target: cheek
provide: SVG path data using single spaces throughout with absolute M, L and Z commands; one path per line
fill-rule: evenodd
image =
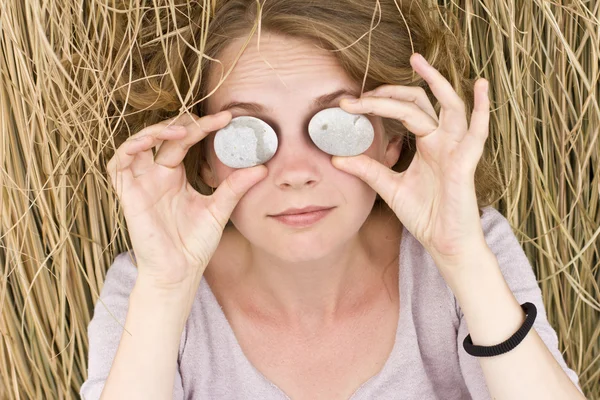
M 342 171 L 337 171 L 334 181 L 338 191 L 340 192 L 344 199 L 343 200 L 345 204 L 349 205 L 353 208 L 360 208 L 373 202 L 376 196 L 376 192 L 367 184 L 362 180 L 354 175 L 348 174 Z

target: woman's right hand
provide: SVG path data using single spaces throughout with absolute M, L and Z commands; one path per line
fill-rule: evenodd
M 127 139 L 117 150 L 107 165 L 107 171 L 123 209 L 138 268 L 138 277 L 142 277 L 155 288 L 178 291 L 184 285 L 197 285 L 220 241 L 224 227 L 241 197 L 254 185 L 268 174 L 264 165 L 234 171 L 218 187 L 212 195 L 205 196 L 197 192 L 188 182 L 182 161 L 191 146 L 203 139 L 210 133 L 226 126 L 233 117 L 228 110 L 220 113 L 201 117 L 185 115 L 149 126 Z M 157 153 L 153 157 L 152 148 L 159 145 Z

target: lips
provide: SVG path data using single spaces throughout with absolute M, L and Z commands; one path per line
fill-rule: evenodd
M 312 226 L 332 212 L 333 208 L 313 207 L 311 212 L 306 210 L 311 210 L 311 208 L 295 209 L 289 209 L 284 212 L 288 212 L 288 214 L 281 214 L 269 217 L 287 226 L 295 228 L 306 228 Z M 304 211 L 306 212 L 299 212 Z
M 290 215 L 295 215 L 314 212 L 319 211 L 328 210 L 334 207 L 315 206 L 313 205 L 314 206 L 309 206 L 301 208 L 290 208 L 278 214 L 272 215 L 270 215 L 275 217 L 279 216 Z

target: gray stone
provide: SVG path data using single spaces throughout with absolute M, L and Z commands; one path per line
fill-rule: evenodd
M 340 156 L 352 156 L 360 154 L 367 150 L 373 142 L 374 136 L 374 128 L 370 121 L 366 116 L 359 114 L 351 114 L 338 107 L 335 107 L 322 110 L 313 116 L 309 123 L 308 129 L 310 137 L 317 147 L 328 154 Z
M 268 124 L 258 118 L 247 116 L 241 116 L 232 119 L 228 125 L 217 131 L 214 141 L 214 147 L 217 157 L 226 165 L 232 168 L 246 168 L 261 164 L 266 162 L 274 156 L 278 146 L 278 140 L 275 132 Z

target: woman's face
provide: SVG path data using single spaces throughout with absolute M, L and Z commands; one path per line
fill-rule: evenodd
M 265 165 L 268 169 L 267 177 L 251 188 L 240 201 L 231 216 L 231 221 L 240 233 L 253 245 L 279 258 L 290 262 L 317 259 L 325 256 L 356 235 L 370 213 L 376 197 L 376 192 L 360 179 L 335 168 L 330 161 L 332 156 L 322 151 L 312 142 L 308 133 L 308 124 L 311 118 L 322 109 L 338 106 L 341 98 L 360 95 L 360 85 L 350 80 L 335 58 L 329 53 L 308 42 L 276 35 L 265 35 L 263 31 L 259 50 L 256 46 L 256 35 L 246 49 L 233 70 L 216 92 L 206 100 L 206 113 L 213 114 L 228 108 L 234 117 L 246 115 L 262 119 L 274 129 L 278 137 L 278 150 Z M 388 145 L 379 117 L 368 116 L 375 129 L 375 139 L 366 154 L 390 167 L 398 160 L 399 146 L 397 142 Z M 314 206 L 334 207 L 321 219 L 312 225 L 300 227 L 287 225 L 271 216 L 292 208 Z M 206 138 L 208 165 L 203 166 L 200 173 L 204 181 L 215 188 L 234 170 L 221 162 L 216 156 L 213 145 L 215 131 Z M 231 42 L 219 56 L 226 72 L 244 42 L 244 37 Z M 214 63 L 209 75 L 210 91 L 217 85 L 221 69 Z M 255 105 L 244 105 L 239 103 L 255 103 Z

